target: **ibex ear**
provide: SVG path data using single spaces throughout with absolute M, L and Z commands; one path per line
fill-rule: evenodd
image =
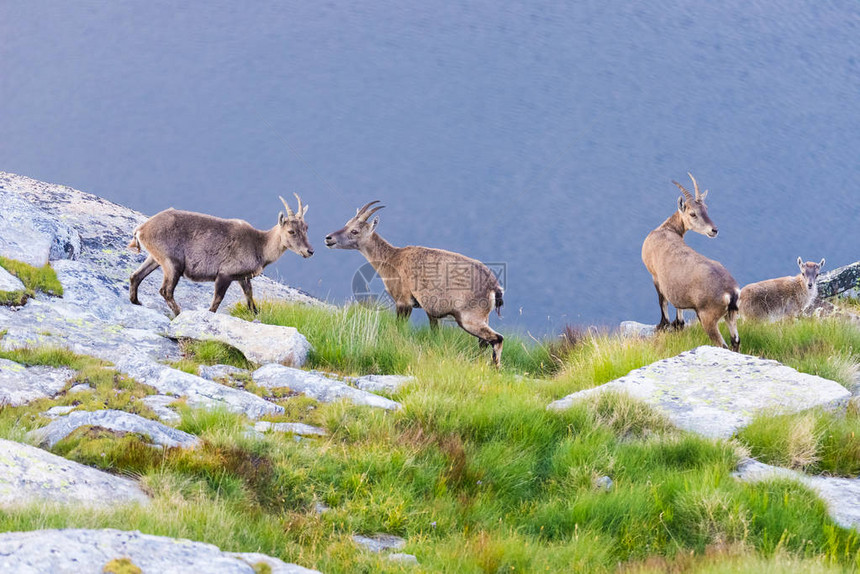
M 804 266 L 803 261 L 801 257 L 798 257 L 797 259 L 797 263 L 801 270 L 804 270 Z
M 379 217 L 375 217 L 371 223 L 371 225 L 370 229 L 371 233 L 374 232 L 379 223 Z
M 283 213 L 284 212 L 279 212 L 279 217 L 278 222 L 281 226 L 285 225 L 286 221 L 286 219 Z
M 825 260 L 823 257 L 819 264 L 819 268 L 823 268 L 825 264 Z
M 705 190 L 704 192 L 700 194 L 700 198 L 699 196 L 700 201 L 704 202 L 705 199 L 709 191 L 710 190 Z
M 678 210 L 683 213 L 686 209 L 686 204 L 685 199 L 683 196 L 679 196 L 678 206 Z

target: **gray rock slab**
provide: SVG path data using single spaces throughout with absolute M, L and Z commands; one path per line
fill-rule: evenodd
M 775 361 L 762 359 L 711 346 L 704 346 L 635 370 L 620 378 L 595 388 L 574 393 L 549 405 L 553 409 L 569 408 L 576 402 L 606 391 L 623 392 L 652 406 L 664 414 L 678 427 L 710 437 L 727 438 L 746 425 L 760 412 L 792 413 L 818 406 L 831 406 L 847 400 L 850 392 L 836 382 L 819 377 L 800 373 Z
M 400 404 L 391 400 L 350 386 L 342 382 L 330 379 L 321 375 L 277 364 L 268 364 L 253 372 L 252 377 L 256 384 L 269 388 L 279 388 L 286 387 L 295 392 L 302 393 L 321 402 L 327 403 L 345 399 L 359 405 L 363 405 L 391 410 L 400 409 Z
M 406 540 L 390 534 L 379 533 L 371 536 L 353 535 L 351 540 L 370 551 L 378 553 L 388 550 L 398 550 L 406 547 Z
M 44 366 L 36 366 L 28 367 L 6 359 L 0 359 L 0 404 L 7 404 L 13 406 L 19 406 L 38 399 L 52 397 L 58 394 L 66 385 L 68 380 L 75 375 L 75 371 L 67 368 L 56 368 Z
M 328 436 L 327 430 L 315 426 L 302 423 L 288 423 L 282 422 L 278 423 L 274 423 L 266 421 L 257 421 L 254 426 L 254 430 L 259 433 L 271 432 L 290 433 L 303 436 Z
M 77 504 L 95 507 L 105 507 L 131 503 L 147 504 L 149 500 L 135 481 L 106 473 L 68 460 L 32 446 L 0 439 L 0 505 L 4 507 L 37 503 Z M 0 551 L 0 572 L 14 572 L 2 567 L 3 551 Z
M 650 325 L 641 323 L 634 321 L 623 321 L 619 327 L 619 332 L 621 336 L 629 338 L 640 337 L 649 337 L 655 334 L 656 330 L 655 325 Z
M 737 471 L 733 475 L 739 480 L 752 483 L 769 480 L 782 479 L 797 480 L 816 492 L 827 505 L 830 515 L 837 523 L 846 528 L 860 528 L 860 479 L 852 479 L 832 477 L 812 476 L 793 470 L 768 465 L 752 459 L 746 459 L 739 464 Z
M 39 268 L 52 260 L 77 258 L 81 249 L 81 240 L 79 234 L 48 211 L 42 209 L 16 194 L 4 192 L 3 199 L 0 203 L 0 255 L 27 263 Z
M 219 365 L 200 365 L 198 368 L 198 375 L 205 379 L 215 381 L 219 380 L 230 379 L 237 375 L 248 374 L 249 371 L 229 365 Z
M 40 446 L 50 448 L 79 428 L 89 426 L 95 426 L 114 431 L 136 433 L 146 435 L 154 444 L 166 447 L 193 448 L 200 444 L 200 438 L 138 415 L 117 410 L 106 409 L 97 411 L 74 411 L 63 417 L 53 421 L 46 426 L 34 430 L 27 434 L 29 438 L 39 442 Z
M 181 574 L 196 572 L 211 574 L 254 574 L 254 564 L 266 563 L 274 574 L 313 574 L 318 572 L 268 556 L 256 553 L 240 553 L 224 552 L 214 545 L 195 541 L 143 534 L 137 531 L 66 529 L 0 533 L 0 571 L 21 574 L 101 574 L 105 565 L 112 560 L 127 558 L 144 573 Z
M 15 276 L 10 273 L 4 268 L 0 266 L 0 291 L 14 292 L 15 291 L 23 291 L 25 288 L 24 284 Z
M 354 380 L 354 385 L 361 390 L 376 393 L 382 392 L 389 393 L 395 393 L 405 384 L 414 381 L 414 377 L 405 375 L 368 375 L 359 377 Z
M 177 316 L 170 324 L 167 331 L 168 336 L 176 338 L 188 338 L 202 340 L 215 340 L 232 346 L 240 350 L 248 360 L 257 363 L 277 363 L 299 367 L 304 364 L 311 347 L 306 338 L 294 328 L 249 322 L 235 317 L 203 311 L 186 311 Z
M 163 395 L 148 395 L 141 400 L 149 408 L 164 422 L 170 424 L 178 424 L 181 420 L 181 416 L 168 406 L 178 400 L 174 397 Z

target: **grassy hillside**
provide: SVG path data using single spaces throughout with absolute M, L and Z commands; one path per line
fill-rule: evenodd
M 184 410 L 180 429 L 200 435 L 205 444 L 194 451 L 155 451 L 138 436 L 81 431 L 58 444 L 53 451 L 87 464 L 138 476 L 154 498 L 150 507 L 115 511 L 73 511 L 41 507 L 0 512 L 0 531 L 55 527 L 113 527 L 196 539 L 236 551 L 259 551 L 326 572 L 613 572 L 840 572 L 860 565 L 860 535 L 833 524 L 821 502 L 807 489 L 794 483 L 740 484 L 730 475 L 740 455 L 750 450 L 777 458 L 789 449 L 765 431 L 748 431 L 732 441 L 710 440 L 679 431 L 653 410 L 623 395 L 606 394 L 564 412 L 547 411 L 546 404 L 573 391 L 605 382 L 646 364 L 708 342 L 699 326 L 647 340 L 622 340 L 605 334 L 569 332 L 567 338 L 543 342 L 507 337 L 500 372 L 490 367 L 489 350 L 480 351 L 475 339 L 452 327 L 435 333 L 396 322 L 389 312 L 355 306 L 332 311 L 293 305 L 262 304 L 260 317 L 263 322 L 295 326 L 315 345 L 308 367 L 348 374 L 407 373 L 417 378 L 393 396 L 404 408 L 392 413 L 343 403 L 327 405 L 281 393 L 286 414 L 266 420 L 304 422 L 327 428 L 330 437 L 299 440 L 272 434 L 259 439 L 246 435 L 247 420 L 228 413 Z M 860 330 L 841 322 L 803 320 L 772 325 L 741 324 L 742 349 L 850 385 L 860 362 Z M 113 401 L 111 407 L 133 410 L 144 389 L 102 366 L 71 354 L 44 351 L 1 355 L 33 363 L 69 364 L 96 385 L 95 402 Z M 349 536 L 379 532 L 403 536 L 422 566 L 403 566 L 354 546 Z M 75 397 L 61 396 L 58 400 L 0 410 L 0 435 L 20 439 L 24 431 L 46 423 L 37 414 L 53 404 L 71 404 Z M 231 362 L 247 368 L 247 361 L 233 349 L 210 343 L 188 345 L 183 368 L 191 370 L 200 362 Z M 856 455 L 854 441 L 822 441 L 813 470 L 854 469 L 823 453 L 844 447 L 843 460 Z M 852 432 L 854 421 L 832 422 L 842 433 Z M 115 380 L 123 392 L 110 394 L 108 379 Z

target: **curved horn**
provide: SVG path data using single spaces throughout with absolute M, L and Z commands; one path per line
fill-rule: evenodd
M 379 203 L 379 200 L 375 200 L 366 204 L 362 207 L 356 210 L 356 217 L 363 215 L 366 210 L 371 206 L 376 203 Z
M 687 200 L 692 200 L 693 198 L 692 194 L 678 182 L 674 180 L 671 181 L 680 189 Z
M 298 195 L 298 194 L 294 192 L 294 196 L 295 196 L 298 202 L 297 215 L 298 219 L 303 217 L 302 201 Z
M 377 212 L 385 207 L 386 206 L 377 206 L 375 207 L 369 211 L 363 214 L 362 215 L 360 219 L 363 221 L 366 221 Z
M 288 218 L 289 217 L 296 215 L 294 213 L 286 201 L 283 197 L 279 195 L 279 199 L 281 200 L 285 207 L 287 214 Z
M 702 198 L 701 193 L 700 195 L 699 188 L 697 182 L 690 172 L 688 172 L 688 175 L 692 181 L 694 185 L 695 195 L 696 200 L 698 200 Z

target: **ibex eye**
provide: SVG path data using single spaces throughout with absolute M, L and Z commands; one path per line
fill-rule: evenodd
M 697 218 L 697 215 L 695 213 L 691 213 L 691 217 L 693 218 Z
M 356 235 L 358 234 L 358 230 L 353 230 L 352 229 L 351 234 Z
M 289 234 L 291 235 L 295 235 L 295 231 L 291 230 L 289 230 Z

